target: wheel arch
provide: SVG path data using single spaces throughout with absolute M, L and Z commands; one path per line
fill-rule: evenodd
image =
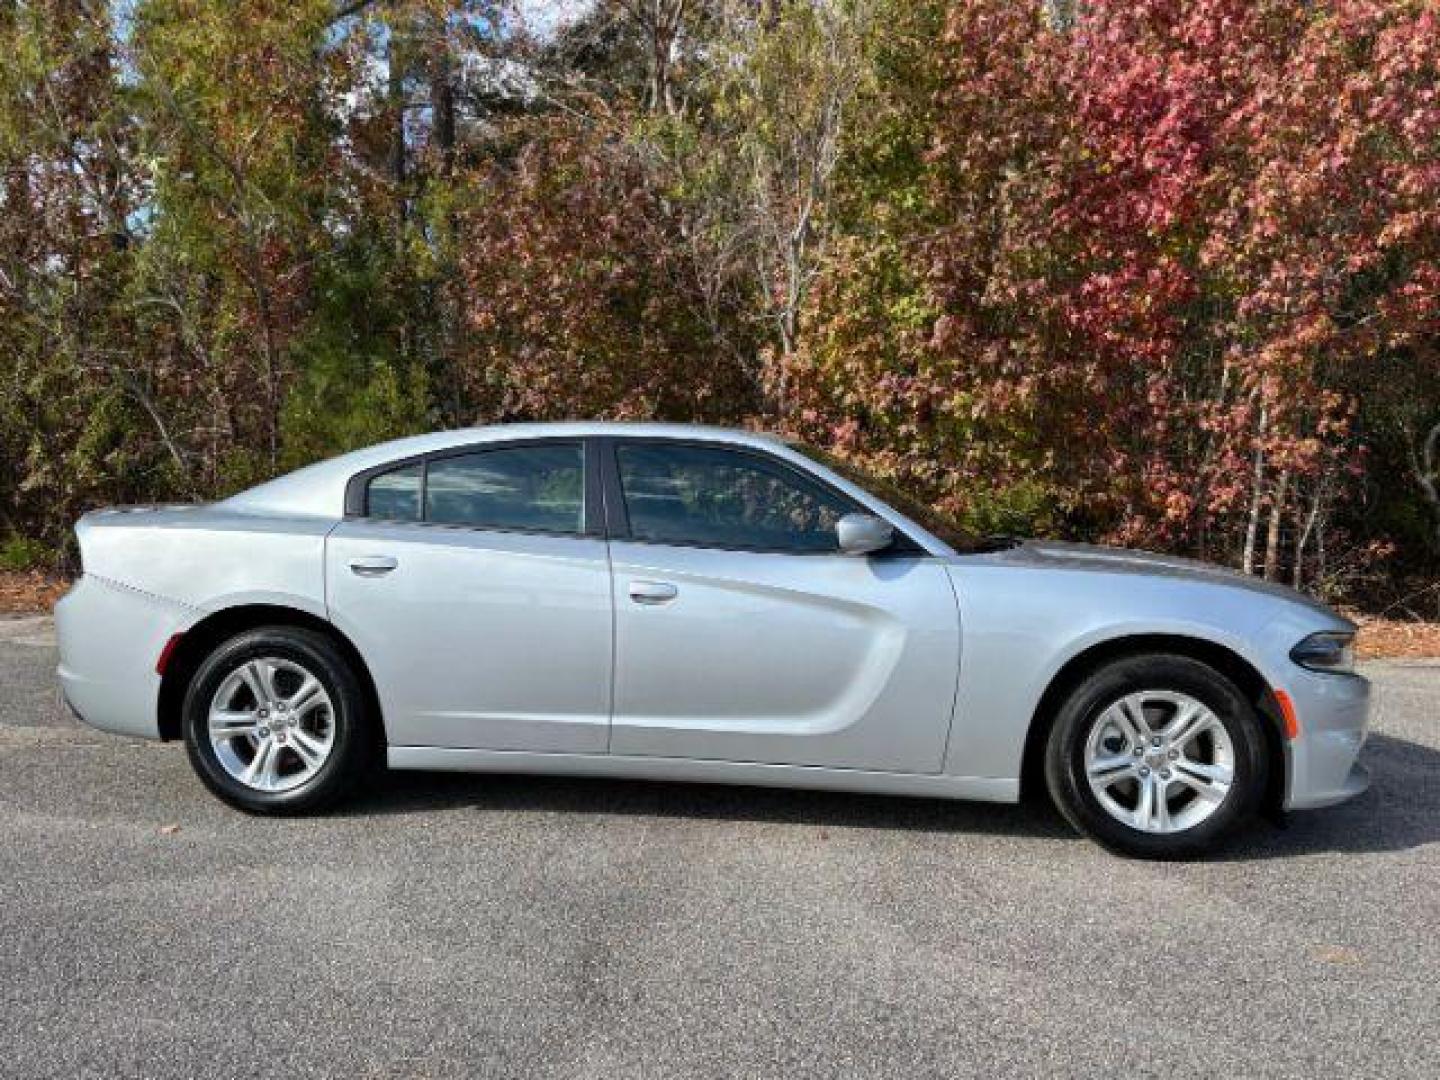
M 1177 634 L 1154 633 L 1125 635 L 1092 644 L 1065 662 L 1049 682 L 1031 718 L 1023 751 L 1021 775 L 1021 800 L 1027 800 L 1045 791 L 1044 756 L 1049 733 L 1065 700 L 1085 677 L 1102 665 L 1129 657 L 1152 654 L 1177 655 L 1205 663 L 1231 680 L 1253 704 L 1261 718 L 1269 767 L 1267 785 L 1262 804 L 1267 815 L 1281 815 L 1287 779 L 1287 765 L 1280 710 L 1268 681 L 1251 662 L 1228 646 L 1203 638 Z
M 168 742 L 182 736 L 182 709 L 189 684 L 207 656 L 221 643 L 243 632 L 263 626 L 287 626 L 304 628 L 326 636 L 340 649 L 352 666 L 364 689 L 373 715 L 378 719 L 383 750 L 384 736 L 384 719 L 377 690 L 370 670 L 354 643 L 332 623 L 300 608 L 271 603 L 247 603 L 221 609 L 208 614 L 183 632 L 166 662 L 157 699 L 157 719 L 160 738 Z

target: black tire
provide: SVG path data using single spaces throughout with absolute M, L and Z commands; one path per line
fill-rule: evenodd
M 1228 678 L 1206 664 L 1187 657 L 1164 654 L 1148 654 L 1117 660 L 1098 669 L 1077 686 L 1060 708 L 1046 745 L 1045 774 L 1052 801 L 1074 828 L 1115 853 L 1137 858 L 1170 859 L 1191 857 L 1213 850 L 1236 826 L 1251 817 L 1260 806 L 1267 781 L 1267 752 L 1261 718 L 1243 693 Z M 1120 820 L 1104 807 L 1093 791 L 1085 771 L 1085 744 L 1107 710 L 1126 695 L 1143 691 L 1185 694 L 1206 706 L 1220 722 L 1233 748 L 1233 778 L 1223 800 L 1196 825 L 1169 833 L 1149 832 Z
M 199 667 L 187 690 L 182 711 L 183 734 L 190 762 L 203 783 L 219 798 L 244 812 L 267 815 L 293 815 L 319 811 L 347 796 L 370 771 L 376 759 L 378 719 L 373 716 L 368 696 L 349 661 L 330 638 L 313 630 L 283 625 L 257 628 L 228 639 L 216 647 Z M 284 791 L 259 791 L 241 782 L 224 768 L 209 736 L 209 707 L 220 685 L 246 661 L 273 656 L 300 665 L 316 677 L 329 697 L 328 722 L 333 724 L 333 742 L 328 755 L 313 775 L 298 786 Z

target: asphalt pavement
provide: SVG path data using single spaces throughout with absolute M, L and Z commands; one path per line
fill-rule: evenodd
M 1371 792 L 1340 808 L 1294 815 L 1284 830 L 1261 822 L 1221 858 L 1184 865 L 1125 862 L 1071 835 L 1051 810 L 818 793 L 590 780 L 396 774 L 332 815 L 310 820 L 257 820 L 231 811 L 204 792 L 179 747 L 115 738 L 81 727 L 58 706 L 48 620 L 0 620 L 0 1077 L 329 1076 L 688 1077 L 1116 1075 L 1437 1076 L 1440 1054 L 1440 663 L 1369 665 L 1380 705 L 1364 758 L 1375 775 Z

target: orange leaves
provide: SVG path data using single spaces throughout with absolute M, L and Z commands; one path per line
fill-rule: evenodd
M 938 459 L 949 471 L 934 495 L 968 500 L 1040 477 L 1061 504 L 1084 509 L 1073 525 L 1185 548 L 1202 541 L 1221 558 L 1237 550 L 1250 513 L 1270 511 L 1301 518 L 1359 494 L 1352 478 L 1365 460 L 1360 436 L 1385 420 L 1362 414 L 1368 386 L 1393 365 L 1366 363 L 1408 349 L 1423 384 L 1415 408 L 1440 409 L 1435 335 L 1440 304 L 1440 71 L 1434 5 L 1369 0 L 1300 6 L 1275 0 L 1100 0 L 1086 5 L 1074 31 L 1056 34 L 1037 17 L 1037 6 L 973 0 L 952 5 L 938 62 L 943 73 L 926 158 L 929 207 L 907 244 L 923 274 L 906 285 L 914 305 L 933 310 L 928 333 L 903 335 L 870 305 L 861 274 L 886 249 L 851 245 L 818 292 L 798 381 L 816 395 L 809 408 L 848 443 L 919 476 Z M 848 352 L 872 358 L 869 376 L 841 381 L 818 358 Z M 903 395 L 887 373 L 906 371 Z
M 748 410 L 753 390 L 735 354 L 728 354 L 712 340 L 706 299 L 687 260 L 679 225 L 630 147 L 596 128 L 565 118 L 528 123 L 517 135 L 526 140 L 512 163 L 483 163 L 470 179 L 479 195 L 460 223 L 458 259 L 464 277 L 469 351 L 457 360 L 457 373 L 478 416 L 508 419 L 586 417 L 718 419 Z

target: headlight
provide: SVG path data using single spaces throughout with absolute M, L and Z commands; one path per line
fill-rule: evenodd
M 1354 634 L 1342 632 L 1324 632 L 1313 634 L 1299 642 L 1291 651 L 1290 658 L 1301 666 L 1311 670 L 1329 673 L 1352 674 L 1354 670 Z

